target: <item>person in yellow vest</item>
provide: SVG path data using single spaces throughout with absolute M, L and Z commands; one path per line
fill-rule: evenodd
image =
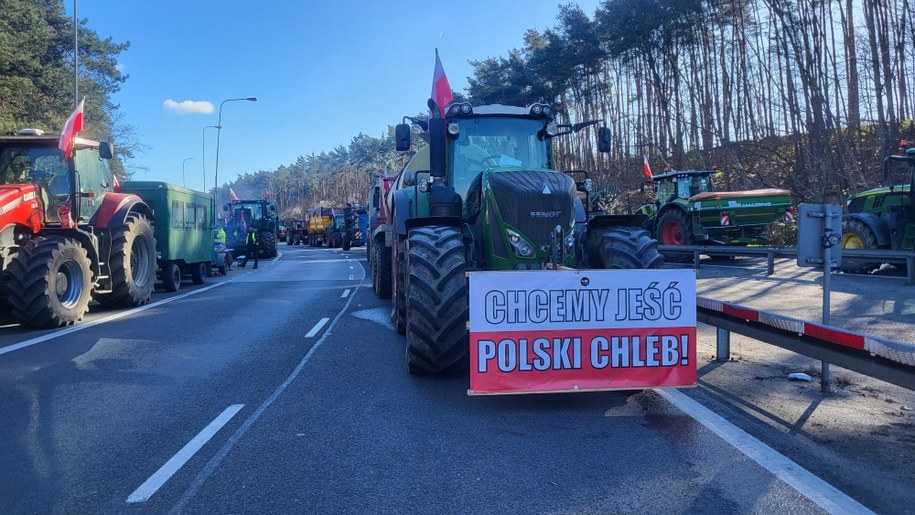
M 223 227 L 219 226 L 215 232 L 214 237 L 214 245 L 221 245 L 219 244 L 225 245 L 226 241 L 226 233 Z
M 255 229 L 249 226 L 246 238 L 246 251 L 245 256 L 240 265 L 240 267 L 244 268 L 249 258 L 253 257 L 254 263 L 253 269 L 258 269 L 258 259 L 257 236 Z

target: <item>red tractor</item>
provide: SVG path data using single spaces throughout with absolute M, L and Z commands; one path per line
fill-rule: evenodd
M 147 302 L 154 287 L 156 270 L 156 247 L 152 224 L 153 212 L 137 195 L 118 193 L 117 183 L 104 160 L 112 158 L 113 150 L 109 143 L 72 138 L 72 151 L 67 155 L 58 146 L 60 138 L 35 129 L 27 129 L 14 136 L 0 136 L 0 296 L 4 297 L 13 315 L 24 324 L 39 327 L 69 326 L 83 318 L 93 297 L 101 304 L 116 307 L 136 306 Z

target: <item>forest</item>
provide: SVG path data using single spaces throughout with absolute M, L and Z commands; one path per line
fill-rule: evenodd
M 613 131 L 614 145 L 610 154 L 597 154 L 595 135 L 589 130 L 556 142 L 559 167 L 587 169 L 615 211 L 629 211 L 647 200 L 640 164 L 645 157 L 656 174 L 665 169 L 721 169 L 719 189 L 734 190 L 773 187 L 789 189 L 797 202 L 843 203 L 846 195 L 880 184 L 882 157 L 898 148 L 901 139 L 914 139 L 915 95 L 909 91 L 915 60 L 915 5 L 909 0 L 604 0 L 594 13 L 586 13 L 574 2 L 558 7 L 555 26 L 519 34 L 519 47 L 471 64 L 474 70 L 467 89 L 454 94 L 475 104 L 498 103 L 522 105 L 545 101 L 553 106 L 561 123 L 600 120 Z M 4 0 L 0 15 L 0 132 L 31 124 L 60 125 L 72 109 L 72 21 L 63 16 L 62 0 Z M 253 170 L 220 187 L 219 201 L 227 199 L 229 186 L 242 197 L 270 193 L 284 218 L 301 218 L 307 208 L 319 205 L 338 206 L 350 201 L 364 202 L 372 172 L 397 173 L 409 156 L 394 152 L 392 125 L 375 136 L 360 134 L 330 150 L 303 156 L 274 170 Z M 80 26 L 80 61 L 85 68 L 79 84 L 89 97 L 87 119 L 98 120 L 92 130 L 116 144 L 115 173 L 128 178 L 136 149 L 135 129 L 120 116 L 110 97 L 129 82 L 115 67 L 117 56 L 130 46 L 101 38 L 88 27 Z

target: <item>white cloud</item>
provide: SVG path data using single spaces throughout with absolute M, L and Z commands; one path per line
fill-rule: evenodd
M 210 114 L 213 112 L 214 108 L 213 104 L 208 101 L 191 100 L 177 101 L 170 99 L 168 99 L 163 102 L 163 107 L 168 110 L 175 111 L 181 113 L 195 113 Z

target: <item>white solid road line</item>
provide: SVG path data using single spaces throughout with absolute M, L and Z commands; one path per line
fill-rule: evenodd
M 679 391 L 656 389 L 655 391 L 669 402 L 704 426 L 744 454 L 829 513 L 858 514 L 869 514 L 873 512 L 786 457 L 777 452 L 715 413 Z
M 243 408 L 244 404 L 236 404 L 228 407 L 170 459 L 131 494 L 127 499 L 126 503 L 138 503 L 147 501 L 166 482 L 234 416 Z
M 304 337 L 308 338 L 314 337 L 329 321 L 329 318 L 326 317 L 319 320 L 315 325 Z

